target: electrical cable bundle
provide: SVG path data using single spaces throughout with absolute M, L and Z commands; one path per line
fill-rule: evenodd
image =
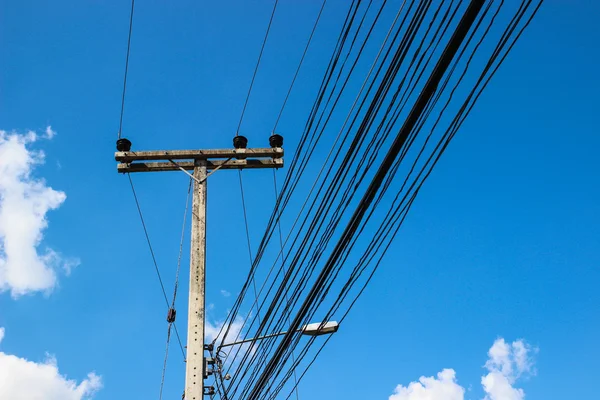
M 230 375 L 232 380 L 218 383 L 225 399 L 276 399 L 282 394 L 289 396 L 294 390 L 289 380 L 295 370 L 302 369 L 301 379 L 329 339 L 302 339 L 301 328 L 316 319 L 325 322 L 338 318 L 340 325 L 372 277 L 406 217 L 420 189 L 494 74 L 537 11 L 542 2 L 524 1 L 516 10 L 502 1 L 403 2 L 399 7 L 386 2 L 376 7 L 370 2 L 352 1 L 336 44 L 263 236 L 244 284 L 215 343 L 217 349 L 225 343 L 240 340 L 229 333 L 237 331 L 247 338 L 256 338 L 281 332 L 287 333 L 232 347 L 227 354 L 221 353 L 222 372 Z M 298 197 L 305 198 L 281 246 L 274 250 L 269 248 L 283 217 L 291 213 Z M 263 278 L 258 294 L 250 293 L 251 281 Z M 316 172 L 307 167 L 321 157 L 322 167 Z M 304 186 L 310 188 L 304 197 L 299 193 Z M 348 108 L 348 96 L 354 99 Z

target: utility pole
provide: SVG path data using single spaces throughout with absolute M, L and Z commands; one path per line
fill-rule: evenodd
M 279 168 L 283 167 L 283 138 L 275 133 L 269 138 L 270 148 L 247 149 L 247 139 L 242 136 L 236 136 L 233 141 L 234 149 L 154 151 L 131 151 L 131 142 L 125 138 L 117 140 L 117 151 L 114 159 L 119 162 L 116 170 L 121 173 L 172 171 L 182 171 L 189 175 L 194 181 L 192 208 L 190 272 L 187 342 L 185 400 L 202 400 L 205 395 L 214 394 L 214 387 L 204 387 L 204 380 L 210 373 L 206 367 L 204 336 L 205 314 L 205 283 L 207 178 L 218 170 L 238 169 Z

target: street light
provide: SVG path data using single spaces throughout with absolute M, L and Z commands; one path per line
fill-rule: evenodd
M 317 336 L 335 333 L 339 328 L 339 324 L 334 321 L 329 321 L 325 323 L 321 322 L 308 324 L 295 331 L 304 335 L 311 336 Z M 289 332 L 281 332 L 279 333 L 271 334 L 254 338 L 241 340 L 241 341 L 223 344 L 224 345 L 218 346 L 221 348 L 256 341 L 287 334 Z
M 323 324 L 322 322 L 309 324 L 304 326 L 299 330 L 305 335 L 314 336 L 318 336 L 322 335 L 335 333 L 339 328 L 339 324 L 334 321 L 330 321 Z

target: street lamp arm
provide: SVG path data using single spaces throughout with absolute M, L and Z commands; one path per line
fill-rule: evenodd
M 250 342 L 252 342 L 269 338 L 284 335 L 288 333 L 286 332 L 279 332 L 281 333 L 276 333 L 258 337 L 254 338 L 245 339 L 240 341 L 222 344 L 219 348 L 242 344 Z

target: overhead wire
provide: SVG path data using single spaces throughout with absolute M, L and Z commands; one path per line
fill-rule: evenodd
M 129 61 L 131 49 L 131 44 L 135 6 L 135 0 L 132 0 L 129 17 L 129 23 L 124 73 L 119 122 L 118 139 L 120 139 L 122 135 L 123 122 L 126 94 L 129 65 Z M 130 185 L 136 206 L 151 255 L 151 256 L 159 282 L 163 296 L 168 307 L 168 301 L 165 289 L 150 239 L 141 208 L 135 189 L 133 181 L 131 178 L 130 174 L 127 174 Z M 185 359 L 185 353 L 177 327 L 174 324 L 174 328 L 180 350 L 184 359 Z M 169 329 L 169 338 L 170 336 L 170 327 Z
M 278 4 L 278 0 L 275 0 L 273 7 L 265 34 L 257 61 L 254 70 L 250 84 L 244 103 L 236 131 L 236 136 L 238 136 L 242 123 L 254 83 L 260 64 L 265 47 L 269 34 L 275 13 Z
M 250 392 L 248 398 L 254 400 L 259 398 L 268 382 L 272 377 L 279 361 L 283 356 L 293 337 L 293 330 L 297 329 L 306 315 L 311 305 L 331 271 L 336 259 L 340 257 L 345 246 L 349 241 L 356 230 L 374 197 L 383 180 L 393 163 L 408 133 L 416 122 L 419 115 L 431 97 L 437 85 L 480 10 L 483 2 L 474 1 L 469 6 L 434 70 L 398 134 L 387 153 L 354 213 L 327 261 L 293 321 L 291 327 L 292 332 L 283 336 L 273 355 Z
M 362 20 L 363 22 L 364 20 L 364 16 Z M 328 164 L 324 163 L 324 166 Z M 356 11 L 356 10 L 355 9 L 355 11 Z
M 163 282 L 150 239 L 141 208 L 130 174 L 127 174 L 130 184 L 140 219 L 148 246 L 151 256 L 155 270 L 167 308 L 169 307 L 169 303 Z M 176 326 L 174 323 L 174 328 L 179 347 L 181 351 L 183 357 L 185 360 L 185 352 Z
M 170 322 L 168 325 L 167 332 L 167 336 L 165 349 L 165 353 L 162 370 L 161 377 L 159 395 L 159 400 L 162 400 L 165 378 L 167 366 L 168 355 L 169 351 L 169 347 L 171 332 L 172 325 Z
M 347 154 L 333 171 L 328 171 L 304 219 L 309 227 L 305 230 L 303 225 L 296 230 L 296 235 L 305 235 L 301 244 L 292 243 L 284 254 L 284 247 L 288 247 L 287 238 L 275 259 L 282 258 L 282 266 L 272 278 L 273 266 L 259 292 L 259 297 L 270 278 L 269 290 L 261 297 L 261 308 L 268 306 L 266 317 L 253 318 L 249 327 L 261 320 L 256 330 L 246 331 L 250 338 L 256 333 L 278 332 L 278 328 L 289 325 L 290 316 L 297 313 L 289 330 L 308 322 L 325 300 L 348 258 L 374 212 L 382 201 L 403 161 L 410 154 L 420 132 L 434 110 L 470 41 L 483 18 L 479 19 L 464 45 L 455 49 L 459 55 L 445 67 L 448 72 L 446 76 L 440 76 L 438 82 L 428 95 L 430 100 L 418 106 L 422 109 L 416 118 L 412 117 L 412 128 L 407 130 L 405 121 L 401 130 L 405 129 L 402 145 L 396 147 L 396 156 L 379 182 L 367 205 L 358 204 L 354 213 L 359 212 L 364 216 L 358 222 L 352 217 L 353 228 L 348 232 L 348 224 L 337 242 L 317 280 L 311 278 L 312 272 L 325 254 L 339 224 L 346 221 L 345 211 L 356 196 L 358 187 L 367 176 L 372 176 L 373 166 L 390 132 L 402 115 L 404 106 L 408 104 L 419 84 L 446 31 L 451 24 L 460 4 L 454 9 L 451 3 L 425 48 L 423 40 L 415 50 L 406 73 L 398 85 L 403 91 L 394 93 L 391 99 L 386 98 L 401 64 L 407 55 L 406 51 L 416 36 L 430 1 L 420 3 L 388 69 L 374 92 L 366 91 L 374 96 L 367 110 L 360 111 L 368 95 L 363 100 L 344 136 L 348 137 L 359 115 L 361 119 L 351 143 L 343 142 L 347 148 Z M 296 357 L 295 352 L 300 336 L 292 333 L 284 336 L 277 347 L 275 338 L 266 339 L 257 344 L 253 343 L 246 348 L 241 362 L 236 361 L 238 352 L 229 362 L 230 369 L 234 362 L 238 365 L 232 381 L 223 391 L 237 398 L 256 400 L 266 398 L 273 399 L 282 390 L 286 380 L 292 375 L 314 342 L 311 338 Z M 363 255 L 349 275 L 338 296 L 325 316 L 331 316 L 339 310 L 352 289 L 366 271 L 371 273 L 343 316 L 343 320 L 372 277 L 412 204 L 422 184 L 439 158 L 460 125 L 453 122 L 452 134 L 443 136 L 444 142 L 439 142 L 417 175 L 412 175 L 429 141 L 427 137 L 396 197 L 403 193 L 400 203 L 394 200 Z M 336 82 L 327 92 L 320 90 L 301 140 L 300 150 L 295 153 L 292 163 L 296 169 L 287 173 L 282 190 L 278 194 L 275 207 L 242 291 L 236 300 L 235 313 L 239 313 L 249 285 L 254 277 L 263 254 L 274 232 L 280 229 L 281 216 L 304 170 L 306 161 L 313 151 L 319 138 L 317 132 L 328 124 L 328 118 L 323 119 L 328 100 L 333 98 L 333 90 L 339 89 Z M 336 61 L 330 61 L 330 65 L 337 65 L 343 48 L 337 46 L 333 54 L 338 54 Z M 234 320 L 231 314 L 222 329 L 228 332 Z M 449 103 L 471 60 L 447 99 Z M 350 31 L 348 26 L 344 25 L 341 38 L 349 38 Z M 501 41 L 513 34 L 516 24 L 509 23 L 510 30 Z M 389 106 L 382 117 L 378 115 L 385 101 Z M 328 67 L 326 77 L 333 78 L 335 71 Z M 292 364 L 286 373 L 283 369 L 291 356 Z M 291 395 L 305 373 L 295 380 Z M 438 113 L 438 121 L 447 109 L 445 105 Z M 367 139 L 367 135 L 379 120 L 376 130 Z M 349 12 L 358 10 L 358 3 L 353 3 Z M 324 269 L 329 269 L 328 275 L 321 278 Z M 356 15 L 349 14 L 345 20 L 352 20 Z M 460 124 L 466 118 L 463 108 Z M 377 260 L 373 268 L 367 271 L 367 267 Z M 433 26 L 431 21 L 425 37 Z M 358 31 L 352 40 L 352 45 L 358 36 Z M 271 295 L 271 289 L 277 287 L 277 291 Z M 493 1 L 487 3 L 490 10 Z M 373 180 L 367 190 L 372 189 Z M 254 303 L 259 302 L 255 294 Z M 432 132 L 438 123 L 434 122 Z
M 299 62 L 294 74 L 291 82 L 281 107 L 278 114 L 273 127 L 272 131 L 275 132 L 277 128 L 282 115 L 293 88 L 302 66 L 313 38 L 315 32 L 326 4 L 327 0 L 323 0 L 322 4 L 319 11 L 307 42 Z
M 336 213 L 338 212 L 337 210 Z M 345 194 L 344 196 L 346 196 Z M 356 178 L 356 175 L 355 176 Z M 354 179 L 354 178 L 353 177 L 353 179 Z
M 246 206 L 244 191 L 242 176 L 242 171 L 238 170 L 239 183 L 243 215 L 246 237 L 249 258 L 250 268 L 252 267 L 253 260 L 252 253 L 250 235 Z M 257 302 L 258 300 L 258 295 L 255 280 L 253 276 L 252 283 L 254 292 L 254 296 Z M 257 315 L 260 319 L 260 311 L 257 307 Z
M 369 277 L 352 303 L 340 321 L 340 323 L 341 323 L 348 313 L 360 295 L 364 290 L 367 284 L 368 284 L 374 273 L 376 268 L 374 268 Z M 517 34 L 511 46 L 507 51 L 511 51 L 510 50 L 518 38 L 519 38 L 523 31 L 527 26 L 539 8 L 540 3 L 539 2 L 538 6 L 530 17 L 528 21 L 522 28 L 518 35 Z M 432 165 L 424 179 L 422 180 L 411 198 L 408 204 L 408 206 L 405 210 L 409 209 L 412 204 L 417 193 L 426 178 L 432 170 L 433 166 L 434 165 Z M 376 266 L 378 266 L 383 256 L 387 250 L 387 246 L 388 248 L 391 243 L 391 239 L 387 244 L 386 248 L 380 256 Z M 453 129 L 453 134 L 456 133 L 457 129 L 461 126 L 459 125 L 455 125 L 451 128 Z M 476 88 L 473 90 L 479 90 L 478 94 L 479 96 L 485 87 L 486 86 L 482 86 L 480 89 Z M 324 345 L 328 342 L 329 338 L 328 338 L 321 348 L 317 353 L 315 357 L 316 358 L 322 349 Z M 467 115 L 467 114 L 463 114 L 462 119 L 463 122 Z M 399 228 L 399 224 L 395 230 L 394 235 L 394 237 Z M 437 156 L 436 161 L 437 163 L 437 161 L 441 155 L 442 151 Z M 489 82 L 489 79 L 491 79 L 492 75 L 489 75 L 486 82 Z M 314 358 L 313 357 L 313 359 L 307 368 L 307 370 L 314 361 Z M 470 100 L 471 96 L 469 96 L 470 97 L 466 100 L 467 104 Z M 470 105 L 471 109 L 474 104 L 474 102 L 473 101 Z M 402 220 L 406 217 L 406 212 L 405 214 L 404 212 Z M 449 141 L 446 141 L 445 146 L 447 146 L 448 142 Z M 485 75 L 486 71 L 485 70 L 482 76 Z M 495 70 L 499 67 L 498 63 Z M 300 379 L 304 376 L 303 372 Z M 504 56 L 509 53 L 505 53 Z M 479 83 L 481 81 L 478 81 L 478 85 Z
M 278 235 L 280 247 L 282 262 L 282 268 L 285 268 L 284 257 L 284 250 L 283 237 L 281 227 L 281 223 L 278 218 L 277 225 Z M 295 369 L 293 372 L 295 387 L 294 392 L 296 396 L 296 400 L 300 400 L 299 399 L 298 378 L 297 377 Z M 278 192 L 276 172 L 273 168 L 273 178 L 274 188 L 275 202 L 278 197 Z M 295 363 L 295 356 L 292 351 L 292 359 Z M 288 324 L 288 330 L 289 328 L 290 320 L 288 316 L 287 320 Z M 286 294 L 286 301 L 289 301 Z
M 154 267 L 159 283 L 166 305 L 169 306 L 169 300 L 168 300 L 165 288 L 156 259 L 154 251 L 150 239 L 143 215 L 141 208 L 134 186 L 133 181 L 131 178 L 130 174 L 127 174 L 132 191 L 134 199 L 143 229 L 144 233 L 146 239 L 153 263 Z
M 169 312 L 170 314 L 172 309 L 174 313 L 175 313 L 175 305 L 178 288 L 182 254 L 183 252 L 183 246 L 185 235 L 187 219 L 187 215 L 189 207 L 191 190 L 193 186 L 193 181 L 190 177 L 189 182 L 183 218 L 183 224 L 181 232 L 181 236 L 175 278 L 173 295 Z M 171 321 L 167 317 L 168 323 L 166 345 L 163 365 L 159 395 L 159 400 L 162 400 L 163 391 L 168 359 L 171 331 L 175 320 Z M 173 314 L 173 318 L 175 318 L 175 314 Z
M 118 139 L 122 138 L 121 137 L 123 120 L 125 101 L 126 92 L 129 61 L 131 42 L 133 23 L 133 19 L 135 7 L 135 0 L 131 0 L 131 8 L 129 22 L 129 29 L 128 34 L 126 55 L 123 87 L 122 94 L 120 115 L 119 122 Z
M 221 335 L 223 339 L 228 336 L 229 331 L 238 314 L 244 298 L 248 289 L 251 279 L 255 272 L 267 246 L 274 232 L 274 222 L 277 214 L 275 210 L 271 215 L 266 231 L 257 250 L 253 265 L 248 274 L 246 281 L 237 297 L 225 323 L 221 327 L 218 338 L 225 328 L 225 334 Z M 334 58 L 339 56 L 339 52 L 341 51 L 340 44 L 347 36 L 349 25 L 354 18 L 358 9 L 356 5 L 358 0 L 353 1 L 339 36 L 334 54 L 329 62 L 328 71 L 322 81 L 320 91 L 326 86 L 331 78 L 330 70 L 332 65 L 335 65 Z M 285 207 L 281 207 L 283 191 L 285 193 L 285 187 L 277 201 L 275 207 L 276 210 L 283 210 Z M 286 178 L 289 177 L 294 169 L 294 160 L 298 157 L 294 156 Z M 300 153 L 302 145 L 300 145 L 296 151 L 296 155 Z M 323 95 L 319 95 L 317 101 Z
M 339 38 L 336 47 L 335 54 L 338 59 L 343 48 L 342 44 L 343 44 L 348 37 L 352 23 L 354 20 L 358 11 L 358 1 L 357 5 L 352 5 L 349 12 L 350 14 L 346 17 L 346 21 Z M 261 256 L 264 249 L 270 238 L 273 233 L 274 226 L 273 224 L 276 213 L 273 213 L 267 229 L 267 233 L 264 237 L 258 252 L 257 253 L 257 257 L 254 264 L 256 266 L 260 260 L 259 256 Z M 236 303 L 238 308 L 240 304 L 239 300 L 245 295 L 245 291 L 243 289 Z M 329 67 L 337 65 L 337 61 L 333 61 L 333 60 L 329 62 Z M 333 74 L 333 70 L 329 70 L 326 74 L 330 79 Z M 285 178 L 288 179 L 292 173 L 293 165 Z M 328 83 L 324 80 L 322 84 L 322 88 L 327 87 Z M 318 98 L 317 102 L 320 102 L 324 95 L 320 94 Z M 339 74 L 334 85 L 335 88 L 340 77 Z M 255 272 L 255 267 L 250 271 L 250 276 Z M 276 204 L 276 209 L 280 203 L 281 199 L 280 198 Z M 364 21 L 364 17 L 363 17 L 359 26 L 362 26 L 362 22 Z M 311 118 L 315 119 L 316 115 L 313 113 Z M 307 123 L 307 127 L 311 125 L 311 123 Z M 282 212 L 285 206 L 285 205 L 281 208 Z M 350 48 L 350 50 L 353 46 L 353 42 Z M 232 317 L 229 321 L 233 321 Z M 361 51 L 358 53 L 360 56 Z M 349 71 L 351 72 L 354 67 Z M 288 183 L 284 183 L 285 186 Z M 282 189 L 282 193 L 283 191 L 286 189 Z M 326 164 L 324 162 L 324 167 Z
M 329 318 L 326 316 L 325 319 L 326 320 Z
M 296 368 L 315 340 L 310 338 L 297 360 L 293 353 L 300 339 L 292 330 L 309 320 L 323 302 L 375 209 L 392 183 L 395 175 L 441 96 L 466 46 L 452 67 L 449 62 L 445 67 L 451 71 L 444 82 L 442 75 L 428 94 L 428 100 L 421 102 L 422 91 L 393 143 L 394 160 L 389 161 L 391 150 L 386 155 L 326 262 L 299 309 L 295 308 L 309 284 L 310 279 L 360 185 L 369 173 L 358 169 L 373 166 L 381 148 L 376 139 L 385 140 L 420 81 L 425 68 L 417 75 L 416 67 L 399 102 L 395 100 L 407 76 L 402 79 L 374 135 L 367 141 L 366 133 L 375 122 L 402 62 L 413 40 L 431 1 L 421 3 L 368 108 L 364 113 L 356 134 L 338 170 L 348 169 L 354 156 L 359 154 L 359 149 L 365 150 L 358 163 L 353 165 L 354 174 L 348 170 L 329 179 L 334 170 L 329 167 L 286 255 L 284 249 L 320 177 L 320 172 L 284 243 L 281 231 L 281 218 L 332 115 L 370 35 L 369 31 L 342 85 L 337 87 L 369 9 L 371 1 L 363 15 L 347 50 L 345 59 L 340 60 L 361 2 L 354 1 L 351 6 L 331 59 L 281 191 L 277 194 L 277 181 L 274 173 L 274 183 L 277 200 L 267 228 L 254 258 L 252 254 L 241 171 L 239 177 L 251 269 L 248 277 L 231 313 L 223 327 L 222 344 L 241 309 L 248 285 L 252 283 L 257 313 L 252 316 L 251 329 L 260 320 L 256 332 L 268 332 L 287 324 L 290 331 L 275 348 L 276 339 L 267 340 L 256 349 L 252 346 L 246 351 L 236 373 L 237 387 L 253 365 L 253 373 L 243 388 L 240 398 L 258 399 L 275 397 L 282 389 L 289 371 L 295 376 L 292 391 L 298 396 L 298 384 L 330 338 L 326 340 L 300 377 L 296 378 Z M 503 54 L 497 48 L 492 58 L 501 60 L 495 66 L 488 64 L 477 84 L 484 82 L 476 94 L 474 88 L 445 134 L 405 192 L 404 189 L 453 95 L 467 70 L 470 60 L 433 125 L 390 209 L 326 315 L 330 316 L 337 312 L 369 264 L 379 257 L 368 277 L 342 317 L 341 323 L 369 283 L 426 179 L 491 78 L 514 45 L 541 5 L 541 0 L 530 17 Z M 266 247 L 275 231 L 279 232 L 280 251 L 260 291 L 257 294 L 255 276 Z M 274 125 L 275 131 L 288 101 L 325 6 L 324 0 Z M 271 15 L 236 131 L 238 136 L 277 7 L 276 0 Z M 132 180 L 128 175 L 133 194 L 165 301 L 169 303 Z M 132 1 L 118 138 L 121 137 L 133 21 L 134 5 Z M 345 146 L 382 67 L 382 63 L 340 143 Z M 425 65 L 429 64 L 444 33 L 440 36 L 433 48 L 437 32 L 424 52 L 416 50 L 411 64 L 419 57 L 418 65 L 429 55 Z M 279 257 L 281 266 L 260 303 L 259 298 Z M 502 47 L 506 45 L 521 19 L 513 19 L 501 40 Z M 366 84 L 365 80 L 334 143 L 333 149 L 352 114 Z M 275 386 L 274 378 L 280 375 L 290 355 L 292 359 L 292 367 Z M 161 398 L 168 352 L 171 324 L 169 324 L 161 388 Z M 172 304 L 173 309 L 177 292 L 181 250 L 181 243 Z M 217 385 L 219 393 L 226 398 L 228 391 L 222 378 Z M 266 317 L 261 317 L 260 310 L 268 305 L 268 299 L 272 299 Z M 532 1 L 521 3 L 519 14 L 528 7 Z M 296 248 L 296 240 L 303 231 L 306 236 Z M 280 285 L 275 294 L 271 295 L 277 281 Z M 185 354 L 175 326 L 180 349 Z M 418 117 L 413 116 L 414 109 L 420 109 Z M 290 324 L 290 315 L 296 310 L 296 315 Z M 293 266 L 307 265 L 300 271 Z M 270 360 L 265 357 L 275 349 Z M 406 193 L 398 204 L 400 193 Z M 286 261 L 291 258 L 290 265 L 286 269 Z M 446 25 L 445 31 L 453 18 L 454 13 Z M 327 188 L 322 198 L 320 190 Z M 328 201 L 328 207 L 318 209 Z M 309 224 L 320 219 L 314 227 Z M 398 139 L 402 134 L 402 143 L 398 144 Z M 325 224 L 325 216 L 332 219 Z M 345 190 L 341 192 L 342 184 L 346 184 Z M 381 173 L 383 164 L 387 170 Z M 397 106 L 392 112 L 394 102 Z
M 367 78 L 368 80 L 368 75 Z

